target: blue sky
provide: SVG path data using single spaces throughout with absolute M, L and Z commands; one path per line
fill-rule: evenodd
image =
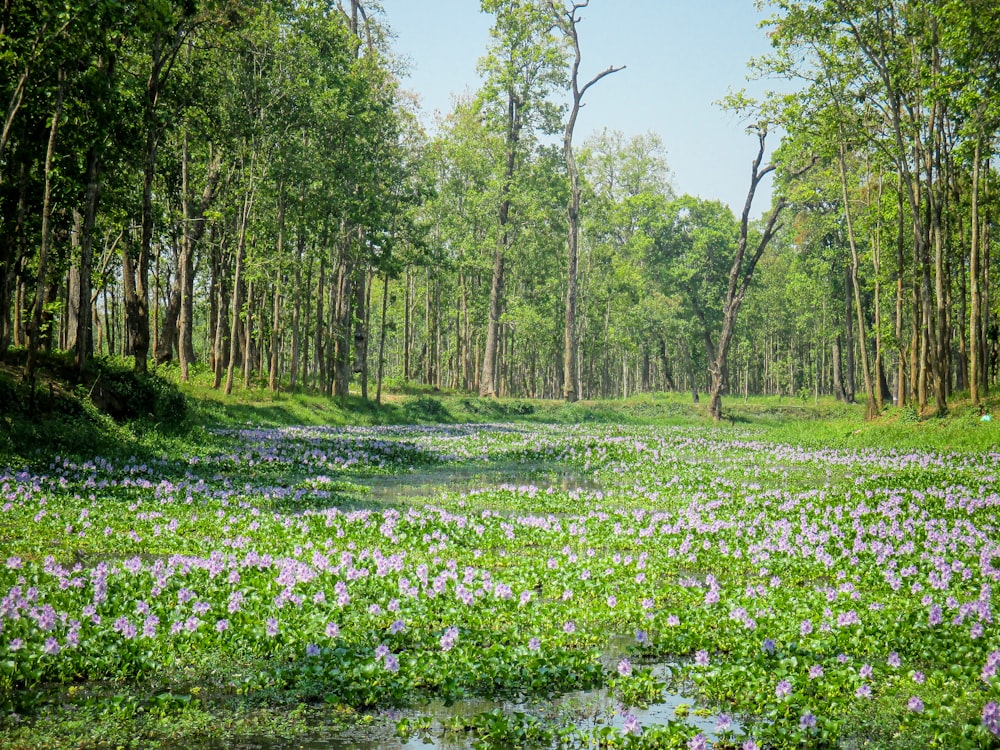
M 753 0 L 591 0 L 578 27 L 583 57 L 581 75 L 583 81 L 611 65 L 627 65 L 626 69 L 602 80 L 587 92 L 575 132 L 575 144 L 605 127 L 622 131 L 627 136 L 653 131 L 662 136 L 677 192 L 726 201 L 738 215 L 745 199 L 752 159 L 756 152 L 756 137 L 745 134 L 744 123 L 714 104 L 732 88 L 760 92 L 765 85 L 746 82 L 747 60 L 768 51 L 766 32 L 757 26 L 764 15 L 755 10 Z M 435 111 L 449 112 L 455 94 L 475 91 L 479 83 L 475 63 L 486 51 L 492 17 L 479 11 L 479 0 L 381 0 L 387 25 L 397 34 L 394 46 L 398 53 L 411 59 L 411 73 L 402 83 L 420 96 L 427 126 L 432 126 Z M 758 194 L 753 213 L 756 217 L 767 209 L 770 198 L 768 182 Z

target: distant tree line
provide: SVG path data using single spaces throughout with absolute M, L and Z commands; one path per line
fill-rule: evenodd
M 587 75 L 585 2 L 481 0 L 495 23 L 479 66 L 483 84 L 425 131 L 413 98 L 401 89 L 390 24 L 377 3 L 213 0 L 33 3 L 7 0 L 0 18 L 0 100 L 5 114 L 0 139 L 0 351 L 18 355 L 31 382 L 43 350 L 70 350 L 82 373 L 91 357 L 130 357 L 136 371 L 175 366 L 183 380 L 207 371 L 215 387 L 253 386 L 380 398 L 383 387 L 416 383 L 492 395 L 576 399 L 671 391 L 864 399 L 872 416 L 891 403 L 945 411 L 954 393 L 967 390 L 975 403 L 997 382 L 1000 298 L 993 240 L 998 212 L 996 156 L 1000 114 L 1000 8 L 986 0 L 951 0 L 934 4 L 880 0 L 772 1 L 772 54 L 753 63 L 759 74 L 796 80 L 796 93 L 753 102 L 732 94 L 728 106 L 748 113 L 761 150 L 747 165 L 748 205 L 740 218 L 719 201 L 676 194 L 661 138 L 602 130 L 573 143 L 573 119 L 586 89 L 618 68 Z M 773 203 L 756 222 L 748 219 L 755 187 L 774 171 Z M 766 132 L 780 126 L 785 135 L 771 165 L 763 162 Z

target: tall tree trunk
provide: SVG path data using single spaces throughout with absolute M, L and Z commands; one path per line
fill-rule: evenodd
M 188 185 L 189 156 L 188 151 L 188 135 L 186 127 L 183 136 L 182 161 L 182 213 L 184 220 L 180 257 L 178 263 L 180 298 L 177 327 L 178 335 L 177 348 L 182 380 L 187 382 L 189 378 L 189 365 L 195 361 L 193 338 L 194 260 L 195 250 L 207 227 L 206 214 L 216 197 L 216 190 L 221 171 L 221 152 L 209 146 L 209 160 L 204 188 L 198 204 L 192 209 Z
M 292 315 L 292 336 L 290 360 L 289 389 L 294 391 L 298 384 L 299 366 L 299 361 L 302 338 L 301 323 L 302 301 L 302 287 L 301 268 L 303 261 L 305 238 L 304 231 L 300 227 L 296 243 L 296 250 L 294 264 L 294 297 Z
M 239 352 L 237 344 L 240 334 L 241 290 L 249 219 L 254 199 L 253 166 L 251 162 L 250 179 L 244 198 L 239 219 L 239 230 L 235 261 L 230 314 L 230 340 L 228 362 L 224 392 L 227 396 L 232 393 L 236 363 Z M 249 340 L 245 345 L 249 349 Z
M 568 227 L 567 260 L 567 284 L 564 319 L 563 396 L 567 402 L 576 402 L 580 396 L 579 376 L 577 364 L 579 353 L 579 340 L 576 328 L 577 314 L 580 189 L 579 174 L 573 150 L 573 136 L 583 97 L 587 90 L 604 77 L 622 69 L 610 67 L 597 75 L 581 87 L 579 83 L 579 70 L 582 58 L 577 27 L 578 19 L 577 14 L 587 3 L 572 2 L 569 11 L 563 7 L 561 3 L 557 9 L 554 1 L 550 2 L 550 7 L 559 20 L 559 27 L 571 44 L 574 56 L 570 76 L 572 102 L 563 137 L 563 151 L 570 183 L 570 194 L 567 207 Z
M 971 237 L 969 259 L 970 319 L 969 336 L 969 382 L 970 396 L 973 406 L 980 406 L 980 346 L 981 340 L 980 257 L 979 189 L 981 154 L 981 138 L 977 137 L 975 144 L 973 164 L 971 194 Z
M 749 217 L 756 191 L 762 179 L 776 168 L 773 164 L 762 167 L 767 132 L 762 129 L 758 132 L 759 146 L 758 153 L 752 164 L 751 180 L 741 217 L 740 230 L 736 251 L 730 270 L 723 310 L 722 325 L 716 346 L 715 357 L 710 368 L 710 390 L 709 413 L 716 423 L 722 420 L 721 396 L 725 380 L 725 365 L 740 308 L 750 285 L 757 263 L 778 229 L 778 218 L 787 204 L 783 197 L 777 199 L 766 218 L 764 230 L 756 246 L 748 256 L 749 228 Z
M 380 330 L 377 368 L 376 403 L 381 404 L 384 368 L 387 314 L 388 302 L 389 280 L 389 274 L 387 270 L 384 275 L 380 325 Z
M 854 297 L 857 326 L 857 332 L 866 397 L 866 419 L 873 419 L 880 413 L 878 397 L 875 392 L 875 382 L 872 375 L 871 362 L 868 353 L 867 330 L 859 281 L 859 256 L 855 237 L 853 220 L 847 186 L 845 146 L 842 141 L 839 151 L 838 163 L 839 167 L 844 214 L 851 254 L 850 279 Z
M 99 161 L 96 148 L 92 146 L 87 151 L 86 187 L 83 219 L 80 234 L 80 256 L 78 270 L 77 298 L 70 303 L 76 308 L 76 329 L 73 336 L 74 346 L 74 363 L 79 373 L 82 374 L 93 351 L 92 320 L 91 312 L 93 291 L 91 279 L 93 260 L 93 245 L 97 206 L 99 195 Z
M 23 374 L 24 380 L 31 385 L 31 399 L 32 411 L 34 406 L 34 387 L 38 352 L 41 342 L 46 283 L 48 272 L 48 260 L 51 242 L 51 229 L 53 166 L 56 137 L 61 118 L 65 88 L 65 70 L 61 67 L 58 72 L 58 85 L 55 105 L 50 128 L 44 168 L 44 186 L 42 210 L 41 233 L 35 293 L 31 317 L 28 352 Z
M 517 152 L 522 125 L 521 114 L 521 102 L 513 90 L 509 90 L 507 106 L 507 129 L 505 143 L 505 163 L 499 199 L 498 214 L 499 231 L 494 256 L 486 339 L 479 391 L 481 397 L 496 397 L 499 328 L 502 310 L 505 276 L 505 257 L 511 241 L 510 212 L 512 203 L 511 194 L 516 167 Z
M 283 290 L 282 280 L 284 271 L 283 262 L 285 218 L 285 198 L 283 184 L 279 184 L 278 211 L 277 221 L 278 225 L 272 306 L 270 342 L 269 389 L 272 393 L 278 391 L 279 341 L 281 329 L 280 323 L 281 301 Z

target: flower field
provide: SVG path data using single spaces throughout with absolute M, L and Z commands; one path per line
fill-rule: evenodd
M 991 595 L 1000 595 L 1000 454 L 806 449 L 703 428 L 480 426 L 251 430 L 219 433 L 217 450 L 154 459 L 57 459 L 39 470 L 5 469 L 0 488 L 0 745 L 27 746 L 37 727 L 81 712 L 126 724 L 134 736 L 190 711 L 210 715 L 234 696 L 259 703 L 292 699 L 317 711 L 354 716 L 408 706 L 415 717 L 400 722 L 403 733 L 421 729 L 420 706 L 432 699 L 493 698 L 512 706 L 542 703 L 567 692 L 603 686 L 616 698 L 618 718 L 585 726 L 566 716 L 499 709 L 429 729 L 478 746 L 746 748 L 827 747 L 1000 747 L 1000 627 Z M 714 717 L 714 731 L 701 730 L 680 711 L 668 721 L 645 725 L 634 712 L 676 689 L 697 697 L 697 711 Z M 448 490 L 449 471 L 498 465 L 524 468 L 525 479 Z M 441 476 L 442 491 L 426 497 L 364 491 L 369 484 L 418 472 Z M 532 482 L 549 470 L 564 471 L 579 482 Z M 609 667 L 607 655 L 611 641 L 630 645 Z M 666 684 L 649 667 L 671 664 Z

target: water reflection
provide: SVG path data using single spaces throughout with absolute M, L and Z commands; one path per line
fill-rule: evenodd
M 548 701 L 504 702 L 475 698 L 461 700 L 447 705 L 437 700 L 414 709 L 386 712 L 376 717 L 370 724 L 326 735 L 316 734 L 291 738 L 245 738 L 215 745 L 204 750 L 346 750 L 414 750 L 418 748 L 441 750 L 471 750 L 475 739 L 471 734 L 444 730 L 446 726 L 454 726 L 456 721 L 498 710 L 508 713 L 520 712 L 565 725 L 569 723 L 584 732 L 609 726 L 622 730 L 626 719 L 625 710 L 606 688 L 570 692 Z M 702 733 L 711 741 L 717 741 L 716 714 L 687 711 L 698 703 L 693 696 L 664 691 L 663 700 L 644 709 L 634 708 L 629 709 L 643 727 L 652 727 L 680 719 Z M 396 735 L 396 723 L 401 717 L 422 724 L 427 730 L 403 740 Z M 624 637 L 612 638 L 602 659 L 607 664 L 617 663 L 626 642 Z M 658 680 L 668 682 L 679 665 L 667 663 L 645 664 Z M 730 736 L 740 736 L 743 730 L 735 719 L 729 726 Z M 685 706 L 679 717 L 676 709 Z
M 362 497 L 381 502 L 391 502 L 404 498 L 436 497 L 444 492 L 460 494 L 478 490 L 504 488 L 516 489 L 532 487 L 540 491 L 551 489 L 564 492 L 601 490 L 602 486 L 588 473 L 574 467 L 535 463 L 503 463 L 484 466 L 453 466 L 417 470 L 402 474 L 369 476 L 356 478 L 355 483 L 364 488 Z

